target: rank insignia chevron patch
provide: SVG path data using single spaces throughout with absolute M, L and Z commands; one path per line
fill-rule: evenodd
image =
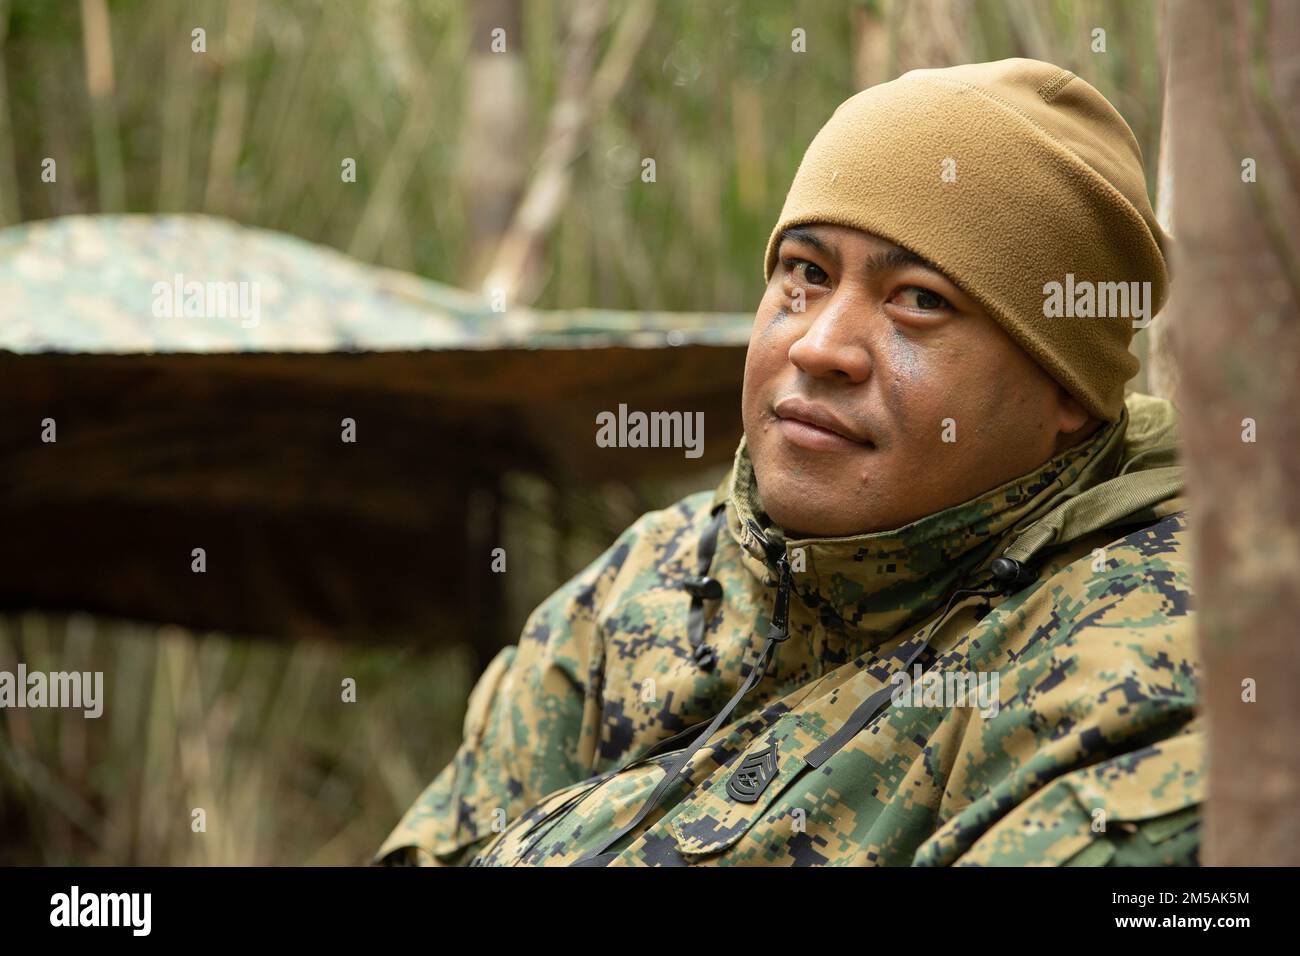
M 729 796 L 738 802 L 753 803 L 777 774 L 777 759 L 774 747 L 768 747 L 748 755 L 730 777 L 726 788 Z

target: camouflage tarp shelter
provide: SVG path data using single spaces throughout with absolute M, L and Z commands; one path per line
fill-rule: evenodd
M 739 390 L 750 316 L 493 310 L 488 300 L 416 276 L 380 269 L 295 238 L 202 216 L 85 216 L 30 223 L 0 231 L 0 437 L 0 605 L 11 608 L 75 609 L 254 634 L 440 640 L 491 631 L 500 603 L 490 561 L 500 475 L 507 469 L 534 470 L 557 482 L 585 482 L 678 470 L 728 459 L 739 436 Z M 614 450 L 596 447 L 596 415 L 624 403 L 631 409 L 705 412 L 704 458 L 690 462 L 680 449 Z M 257 291 L 258 319 L 187 317 L 164 302 L 163 290 L 193 283 L 250 283 Z M 191 552 L 205 548 L 206 573 L 191 572 Z M 342 442 L 345 418 L 356 421 L 356 443 Z M 41 440 L 51 418 L 56 442 Z

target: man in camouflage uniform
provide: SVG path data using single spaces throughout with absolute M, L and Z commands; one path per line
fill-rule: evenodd
M 766 250 L 767 287 L 752 330 L 742 402 L 746 435 L 723 484 L 638 520 L 606 553 L 533 613 L 518 645 L 501 651 L 471 694 L 460 751 L 411 808 L 376 856 L 385 862 L 445 865 L 796 865 L 1191 864 L 1197 860 L 1203 752 L 1174 413 L 1166 401 L 1122 392 L 1138 365 L 1126 349 L 1134 327 L 1166 298 L 1165 239 L 1149 207 L 1137 145 L 1123 120 L 1093 87 L 1048 63 L 1014 60 L 909 74 L 848 99 L 809 147 Z M 1072 295 L 1070 317 L 1044 303 L 1063 282 Z M 1133 296 L 1120 314 L 1100 306 L 1120 285 Z

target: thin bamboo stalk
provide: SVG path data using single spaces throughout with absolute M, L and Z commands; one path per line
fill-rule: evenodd
M 185 209 L 188 203 L 195 61 L 198 54 L 191 49 L 189 33 L 179 7 L 169 5 L 164 16 L 165 43 L 164 66 L 165 73 L 159 182 L 157 200 L 158 210 L 172 211 Z
M 104 0 L 81 0 L 81 9 L 87 92 L 89 96 L 100 212 L 119 212 L 125 208 L 125 188 L 121 150 L 114 103 L 115 90 L 110 16 Z
M 22 217 L 20 195 L 18 188 L 15 149 L 7 83 L 4 50 L 8 28 L 10 0 L 0 0 L 0 226 L 20 221 Z
M 218 117 L 211 152 L 204 203 L 204 208 L 209 211 L 230 211 L 236 197 L 234 178 L 243 137 L 248 98 L 248 75 L 243 63 L 252 40 L 257 12 L 257 0 L 234 0 L 228 8 L 229 16 L 225 33 L 224 70 L 219 98 Z

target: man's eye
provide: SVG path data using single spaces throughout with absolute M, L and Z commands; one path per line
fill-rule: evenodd
M 802 281 L 814 285 L 825 285 L 829 280 L 829 276 L 825 271 L 815 264 L 809 261 L 800 259 L 790 259 L 790 266 L 796 277 Z
M 917 310 L 926 311 L 936 310 L 950 307 L 949 303 L 941 296 L 929 290 L 918 287 L 907 287 L 900 292 L 901 302 L 905 307 Z

